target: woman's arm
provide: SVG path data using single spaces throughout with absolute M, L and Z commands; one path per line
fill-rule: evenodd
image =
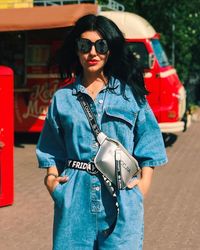
M 128 188 L 132 188 L 137 185 L 138 185 L 139 189 L 145 197 L 148 192 L 150 188 L 151 183 L 153 175 L 154 168 L 152 167 L 143 167 L 141 171 L 141 174 L 140 179 L 135 179 L 128 184 L 127 186 Z

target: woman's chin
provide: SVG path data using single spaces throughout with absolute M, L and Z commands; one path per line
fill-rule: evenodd
M 100 67 L 98 67 L 95 65 L 87 67 L 87 69 L 85 69 L 85 72 L 90 73 L 98 73 L 102 71 L 104 69 Z

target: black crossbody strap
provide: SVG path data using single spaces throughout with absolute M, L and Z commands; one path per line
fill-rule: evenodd
M 97 123 L 93 113 L 88 103 L 88 102 L 85 97 L 80 91 L 78 94 L 78 99 L 81 104 L 82 107 L 85 113 L 87 118 L 88 118 L 89 123 L 93 132 L 96 137 L 96 139 L 101 132 L 101 131 Z M 119 213 L 119 205 L 117 200 L 116 189 L 110 180 L 102 173 L 101 174 L 102 176 L 105 184 L 107 188 L 113 197 L 114 198 L 116 207 L 117 213 Z M 117 216 L 116 219 L 113 225 L 112 224 L 112 228 L 113 229 L 109 228 L 109 235 L 113 230 L 116 224 Z
M 88 101 L 87 101 L 85 96 L 80 91 L 78 94 L 78 100 L 79 100 L 82 107 L 88 119 L 90 125 L 94 134 L 96 137 L 97 138 L 100 132 L 101 132 L 99 127 L 97 123 L 94 115 L 88 103 Z

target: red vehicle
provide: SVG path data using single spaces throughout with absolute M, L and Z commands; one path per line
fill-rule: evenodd
M 0 66 L 0 207 L 10 205 L 13 203 L 14 191 L 14 181 L 13 177 L 14 173 L 13 164 L 14 159 L 13 158 L 14 127 L 13 118 L 13 72 L 9 67 Z
M 166 133 L 183 131 L 186 125 L 183 118 L 186 111 L 186 92 L 175 70 L 170 64 L 159 40 L 160 36 L 150 24 L 142 17 L 132 13 L 123 12 L 104 11 L 101 14 L 113 20 L 122 31 L 125 36 L 127 42 L 134 55 L 138 58 L 145 72 L 145 83 L 147 88 L 150 93 L 147 98 L 150 105 L 156 117 L 162 132 L 168 132 Z M 187 126 L 190 126 L 188 121 Z
M 78 17 L 91 12 L 97 13 L 97 6 L 94 4 L 81 4 L 82 11 L 75 5 L 69 5 L 52 7 L 38 7 L 30 8 L 30 15 L 35 15 L 30 24 L 24 16 L 28 16 L 27 9 L 23 14 L 22 10 L 16 10 L 16 21 L 20 22 L 21 26 L 11 27 L 8 33 L 8 25 L 6 26 L 1 23 L 1 18 L 9 18 L 12 14 L 7 12 L 4 16 L 0 15 L 0 53 L 2 57 L 1 63 L 12 67 L 15 73 L 15 131 L 20 132 L 40 132 L 42 128 L 50 100 L 53 94 L 62 84 L 59 80 L 57 72 L 49 69 L 47 63 L 48 59 L 54 54 L 56 49 L 64 38 L 66 32 Z M 145 81 L 147 88 L 150 92 L 148 99 L 150 105 L 154 113 L 163 132 L 176 132 L 184 130 L 185 124 L 182 120 L 186 107 L 186 95 L 185 90 L 177 75 L 176 71 L 168 62 L 167 58 L 159 40 L 159 36 L 151 25 L 144 19 L 132 13 L 111 11 L 100 13 L 110 18 L 118 25 L 125 35 L 128 45 L 135 55 L 139 58 L 141 63 L 145 70 Z M 75 13 L 72 20 L 68 20 L 66 16 L 72 17 L 68 13 Z M 65 9 L 65 13 L 62 17 L 63 9 Z

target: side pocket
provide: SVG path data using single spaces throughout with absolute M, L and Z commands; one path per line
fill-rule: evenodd
M 133 186 L 135 187 L 133 188 L 136 192 L 142 201 L 144 200 L 144 197 L 138 185 L 135 185 L 137 186 Z
M 68 193 L 70 188 L 70 182 L 71 182 L 73 177 L 77 170 L 72 169 L 68 168 L 67 168 L 59 175 L 62 176 L 68 176 L 69 178 L 69 180 L 68 181 L 63 183 L 59 183 L 55 188 L 51 194 L 51 196 L 55 203 L 58 207 L 62 207 L 63 201 L 64 201 L 65 193 Z
M 56 204 L 61 200 L 61 190 L 62 192 L 61 188 L 62 190 L 62 185 L 60 184 L 58 184 L 55 188 L 51 194 L 51 196 L 53 200 Z

